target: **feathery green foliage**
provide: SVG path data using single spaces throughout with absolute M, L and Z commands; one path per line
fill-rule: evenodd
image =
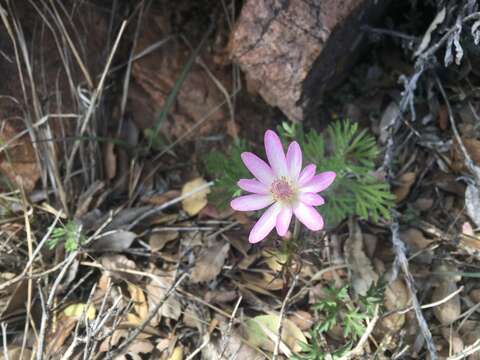
M 312 308 L 318 318 L 323 320 L 314 325 L 310 331 L 310 343 L 301 343 L 302 353 L 293 357 L 296 360 L 322 360 L 326 359 L 326 350 L 330 351 L 331 359 L 337 359 L 346 354 L 364 333 L 366 329 L 366 321 L 373 316 L 376 307 L 380 305 L 383 301 L 385 288 L 385 282 L 382 280 L 371 286 L 365 295 L 359 297 L 355 304 L 348 295 L 349 284 L 347 284 L 339 288 L 326 286 L 326 297 L 318 301 Z M 341 325 L 346 342 L 343 346 L 332 350 L 325 347 L 326 343 L 325 336 L 335 325 Z
M 379 154 L 374 137 L 368 134 L 367 130 L 360 130 L 357 123 L 346 120 L 333 122 L 326 131 L 326 136 L 314 130 L 305 133 L 300 124 L 291 125 L 285 123 L 278 129 L 281 137 L 286 141 L 296 140 L 302 149 L 304 158 L 304 164 L 313 163 L 317 166 L 317 171 L 333 171 L 338 174 L 332 187 L 327 190 L 325 194 L 327 198 L 325 205 L 321 207 L 321 212 L 325 217 L 327 223 L 335 223 L 344 219 L 351 215 L 357 215 L 364 219 L 370 219 L 376 223 L 381 217 L 388 219 L 390 214 L 389 210 L 394 204 L 394 196 L 391 194 L 388 183 L 377 180 L 372 174 L 375 168 L 375 161 Z
M 61 227 L 57 227 L 51 232 L 50 238 L 47 242 L 47 246 L 51 249 L 55 248 L 60 242 L 64 241 L 64 247 L 67 252 L 72 252 L 78 249 L 79 245 L 81 245 L 85 240 L 85 236 L 81 233 L 78 225 L 73 221 L 68 221 L 66 225 Z
M 321 213 L 325 218 L 327 224 L 334 224 L 352 215 L 377 222 L 381 217 L 389 219 L 389 210 L 394 204 L 394 197 L 391 193 L 387 183 L 377 180 L 372 174 L 375 168 L 375 161 L 379 154 L 374 137 L 368 134 L 367 130 L 360 130 L 357 124 L 346 120 L 335 122 L 326 130 L 326 134 L 312 130 L 305 132 L 301 125 L 284 123 L 277 130 L 285 143 L 296 140 L 302 149 L 305 164 L 314 163 L 317 167 L 317 171 L 333 171 L 337 173 L 336 182 L 323 194 L 327 199 L 326 203 L 321 208 Z M 218 179 L 213 189 L 212 201 L 225 206 L 232 197 L 240 195 L 240 190 L 236 184 L 240 178 L 250 178 L 251 176 L 241 161 L 240 154 L 248 150 L 245 142 L 241 141 L 233 145 L 229 153 L 225 154 L 215 151 L 207 155 L 205 160 L 207 171 Z
M 239 196 L 241 194 L 241 190 L 237 185 L 238 180 L 242 178 L 249 178 L 251 176 L 241 160 L 241 153 L 249 150 L 246 141 L 238 140 L 232 144 L 228 154 L 215 150 L 207 154 L 205 158 L 205 164 L 209 174 L 213 176 L 217 179 L 209 196 L 210 200 L 222 208 L 225 208 L 233 197 Z

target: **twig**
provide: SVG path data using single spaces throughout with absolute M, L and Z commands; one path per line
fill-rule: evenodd
M 240 304 L 244 296 L 240 296 L 235 306 L 229 321 L 228 327 L 226 333 L 224 337 L 222 335 L 224 345 L 222 346 L 222 350 L 220 354 L 219 359 L 222 359 L 225 351 L 230 340 L 231 333 L 231 329 L 233 325 L 233 322 L 235 318 Z
M 283 301 L 280 312 L 279 319 L 279 324 L 278 329 L 277 338 L 272 359 L 273 360 L 277 359 L 277 358 L 279 354 L 280 344 L 282 336 L 283 324 L 283 320 L 285 315 L 286 307 L 295 286 L 298 279 L 298 275 L 295 275 L 292 281 L 292 283 Z

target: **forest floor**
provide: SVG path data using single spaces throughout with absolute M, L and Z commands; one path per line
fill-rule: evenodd
M 0 359 L 358 359 L 480 359 L 480 179 L 480 97 L 476 84 L 480 77 L 476 64 L 480 64 L 480 13 L 475 1 L 392 3 L 381 24 L 367 28 L 367 49 L 342 83 L 323 97 L 317 118 L 293 127 L 278 110 L 268 106 L 229 58 L 226 44 L 242 4 L 232 1 L 163 2 L 135 1 L 0 1 L 0 77 L 1 154 L 0 235 Z M 363 131 L 376 150 L 369 174 L 392 190 L 390 207 L 373 218 L 371 210 L 346 209 L 319 232 L 302 230 L 294 250 L 288 246 L 292 233 L 281 239 L 274 231 L 259 244 L 249 244 L 248 235 L 258 214 L 237 212 L 220 204 L 216 196 L 231 197 L 217 186 L 222 174 L 207 161 L 208 154 L 217 149 L 220 161 L 242 167 L 238 150 L 241 143 L 263 157 L 263 133 L 270 128 L 288 137 L 312 131 L 332 141 L 331 129 L 347 118 L 354 133 L 347 142 Z

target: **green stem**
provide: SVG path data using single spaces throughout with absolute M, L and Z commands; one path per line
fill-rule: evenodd
M 294 228 L 291 241 L 296 244 L 300 233 L 300 223 L 298 219 L 296 217 L 295 219 Z

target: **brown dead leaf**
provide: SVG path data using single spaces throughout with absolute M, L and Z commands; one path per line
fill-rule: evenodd
M 31 359 L 33 358 L 32 353 L 32 351 L 28 349 L 23 349 L 23 356 L 21 359 L 20 356 L 22 353 L 22 347 L 10 346 L 6 352 L 7 356 L 6 358 L 4 351 L 0 352 L 0 360 L 7 360 L 5 359 L 12 360 L 24 360 Z
M 266 294 L 270 295 L 269 291 L 275 291 L 283 289 L 284 285 L 283 279 L 279 277 L 276 277 L 269 273 L 261 273 L 260 275 L 256 275 L 244 272 L 241 275 L 245 285 L 246 286 L 256 292 L 265 293 L 264 291 L 258 291 L 258 287 L 263 290 L 266 290 Z
M 55 354 L 61 349 L 64 344 L 66 339 L 71 335 L 76 325 L 77 321 L 75 318 L 71 317 L 61 314 L 57 319 L 55 331 L 47 336 L 47 342 L 46 340 L 47 348 L 47 353 L 51 354 Z
M 31 192 L 34 188 L 37 181 L 40 177 L 40 170 L 38 166 L 35 150 L 27 134 L 9 144 L 7 151 L 3 151 L 0 160 L 0 170 L 9 180 L 12 183 L 19 187 L 23 187 L 26 193 Z M 2 121 L 2 126 L 0 130 L 0 142 L 4 145 L 16 136 L 21 130 L 13 127 L 9 121 Z
M 210 189 L 206 187 L 207 183 L 203 178 L 197 178 L 184 184 L 181 194 L 182 196 L 194 191 L 198 188 L 205 187 L 205 188 L 186 198 L 182 202 L 182 206 L 183 210 L 187 212 L 191 216 L 197 215 L 207 204 L 207 196 L 210 192 Z
M 419 250 L 424 249 L 431 245 L 435 241 L 425 238 L 423 232 L 415 228 L 411 228 L 401 232 L 400 237 L 403 241 L 415 250 Z
M 392 311 L 404 309 L 407 305 L 409 300 L 409 293 L 407 288 L 405 284 L 402 279 L 397 278 L 392 282 L 385 288 L 384 301 L 384 306 L 388 311 Z M 404 326 L 405 322 L 405 314 L 394 313 L 382 318 L 380 322 L 381 326 L 381 329 L 386 329 L 394 333 L 400 330 Z
M 139 317 L 141 321 L 145 320 L 148 316 L 149 312 L 148 304 L 145 297 L 143 290 L 137 286 L 131 283 L 128 283 L 128 290 L 132 299 L 135 312 Z
M 442 303 L 434 308 L 433 310 L 436 317 L 442 325 L 450 325 L 460 316 L 461 310 L 460 296 L 458 294 L 447 301 Z M 446 274 L 440 277 L 438 285 L 432 293 L 431 302 L 436 302 L 441 300 L 448 296 L 457 290 L 458 288 L 456 281 L 457 277 Z M 457 272 L 454 266 L 449 264 L 441 264 L 435 267 L 435 272 L 440 273 L 444 273 Z
M 163 272 L 157 271 L 154 273 L 158 276 L 154 280 L 146 286 L 146 291 L 148 299 L 149 308 L 153 309 L 159 302 L 163 302 L 163 304 L 152 321 L 152 326 L 156 326 L 160 321 L 162 316 L 176 320 L 178 320 L 181 315 L 182 307 L 175 293 L 170 295 L 167 300 L 163 300 L 168 291 L 174 283 L 175 277 L 175 272 Z
M 176 347 L 175 347 L 171 355 L 168 359 L 169 360 L 183 360 L 184 353 L 183 348 L 182 346 L 178 346 Z
M 216 304 L 214 303 L 226 303 L 230 302 L 239 298 L 239 293 L 235 290 L 210 290 L 212 291 L 207 291 L 207 292 L 204 297 L 205 302 Z
M 355 292 L 360 295 L 365 295 L 369 288 L 378 281 L 379 276 L 374 270 L 371 261 L 365 254 L 363 248 L 363 236 L 360 227 L 357 222 L 350 218 L 349 223 L 349 227 L 350 235 L 345 242 L 344 247 L 344 251 L 347 262 L 350 266 L 352 274 L 352 284 Z
M 115 254 L 109 254 L 101 257 L 100 262 L 105 269 L 108 276 L 114 279 L 120 279 L 129 281 L 135 283 L 139 280 L 139 275 L 130 274 L 124 271 L 118 271 L 118 269 L 125 270 L 136 270 L 136 263 L 123 255 Z
M 408 195 L 412 186 L 414 183 L 416 179 L 416 173 L 414 172 L 407 172 L 403 174 L 397 179 L 398 184 L 396 188 L 392 191 L 396 197 L 396 202 L 399 203 L 405 199 Z
M 193 283 L 206 282 L 210 281 L 216 278 L 220 273 L 223 267 L 229 251 L 230 247 L 230 243 L 217 242 L 217 243 L 207 248 L 202 250 L 199 255 L 192 270 L 191 280 Z
M 304 331 L 308 331 L 314 323 L 314 320 L 312 316 L 309 312 L 301 310 L 297 310 L 292 314 L 288 316 L 289 321 L 290 320 L 297 325 L 300 330 Z
M 167 243 L 168 243 L 178 238 L 179 232 L 177 231 L 171 230 L 173 231 L 168 230 L 170 231 L 161 231 L 152 233 L 149 238 L 149 243 L 152 252 L 158 251 L 163 249 Z
M 129 231 L 123 230 L 119 230 L 101 237 L 92 242 L 91 248 L 98 250 L 108 250 L 114 252 L 120 252 L 125 250 L 129 248 L 133 242 L 138 236 L 134 233 Z
M 145 196 L 141 198 L 141 201 L 148 204 L 155 205 L 161 205 L 180 196 L 180 191 L 176 190 L 170 190 L 163 193 L 150 196 Z
M 205 323 L 204 317 L 200 312 L 200 311 L 196 305 L 192 303 L 190 303 L 185 310 L 183 316 L 183 322 L 185 326 L 196 329 L 198 330 L 200 334 L 204 333 L 204 326 L 205 328 L 204 321 Z

